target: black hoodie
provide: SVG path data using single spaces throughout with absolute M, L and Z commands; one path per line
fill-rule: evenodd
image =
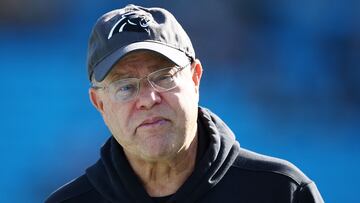
M 46 203 L 72 202 L 81 203 L 109 203 L 132 202 L 143 203 L 166 202 L 184 202 L 188 203 L 197 202 L 213 203 L 218 202 L 241 202 L 248 203 L 257 202 L 261 203 L 270 202 L 278 203 L 287 202 L 315 203 L 324 202 L 314 183 L 292 164 L 286 161 L 258 154 L 241 148 L 234 135 L 222 120 L 205 108 L 199 108 L 198 131 L 199 144 L 195 168 L 193 172 L 176 193 L 170 196 L 159 198 L 153 198 L 148 195 L 126 159 L 121 146 L 112 137 L 105 143 L 101 150 L 101 157 L 99 161 L 87 169 L 85 174 L 67 184 L 56 191 L 47 199 Z

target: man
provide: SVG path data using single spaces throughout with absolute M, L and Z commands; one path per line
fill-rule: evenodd
M 85 174 L 64 186 L 55 192 L 47 199 L 47 203 L 60 202 L 150 202 L 277 202 L 323 202 L 315 184 L 293 165 L 286 161 L 265 156 L 240 148 L 233 133 L 220 118 L 207 109 L 198 106 L 199 96 L 199 87 L 202 74 L 201 62 L 196 58 L 190 39 L 175 18 L 166 10 L 159 8 L 146 8 L 130 5 L 124 8 L 112 11 L 102 16 L 96 23 L 90 36 L 88 52 L 88 74 L 93 86 L 89 90 L 90 98 L 94 106 L 101 114 L 112 135 L 101 149 L 101 157 L 99 161 L 87 169 Z

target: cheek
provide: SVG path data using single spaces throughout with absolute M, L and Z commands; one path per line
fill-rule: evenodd
M 118 136 L 124 134 L 123 132 L 124 132 L 128 131 L 127 126 L 128 120 L 125 118 L 128 118 L 128 113 L 125 108 L 121 107 L 117 104 L 115 104 L 108 102 L 104 107 L 104 120 L 109 129 L 114 136 Z
M 188 80 L 184 81 L 184 85 L 182 86 L 181 91 L 180 91 L 182 95 L 180 99 L 182 100 L 179 102 L 183 103 L 184 106 L 186 106 L 187 110 L 194 110 L 194 108 L 197 109 L 199 99 L 198 90 L 193 81 L 189 78 Z M 181 99 L 182 98 L 187 98 L 185 99 Z
M 183 85 L 179 86 L 179 91 L 176 92 L 173 97 L 171 102 L 169 102 L 173 109 L 176 109 L 178 116 L 177 114 L 177 119 L 182 122 L 182 125 L 194 122 L 197 118 L 198 98 L 199 98 L 195 87 L 191 79 L 191 81 L 184 81 Z

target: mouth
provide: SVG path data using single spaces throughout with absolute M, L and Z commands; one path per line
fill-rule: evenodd
M 152 128 L 159 127 L 163 125 L 164 125 L 169 122 L 169 120 L 162 117 L 154 117 L 147 119 L 142 122 L 138 127 L 139 128 Z

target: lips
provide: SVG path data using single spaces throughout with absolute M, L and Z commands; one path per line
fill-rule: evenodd
M 147 119 L 142 122 L 138 127 L 138 128 L 142 128 L 142 127 L 146 128 L 160 126 L 163 124 L 164 124 L 169 121 L 169 120 L 162 117 L 154 117 Z

